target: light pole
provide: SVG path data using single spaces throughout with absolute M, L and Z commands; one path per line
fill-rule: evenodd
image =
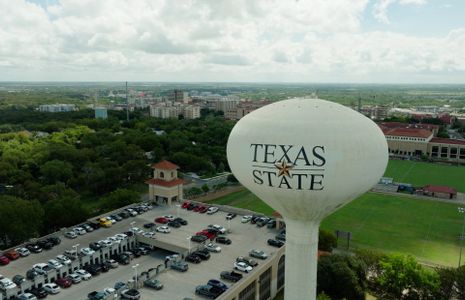
M 460 267 L 461 263 L 461 259 L 463 247 L 464 232 L 465 228 L 465 208 L 463 207 L 458 207 L 458 212 L 464 214 L 464 218 L 462 226 L 462 230 L 461 234 L 459 238 L 460 238 L 460 251 L 458 267 Z
M 231 230 L 231 219 L 227 219 L 228 223 L 228 231 L 230 234 Z
M 75 259 L 79 258 L 78 257 L 78 248 L 80 244 L 76 244 L 72 246 L 75 251 Z
M 181 205 L 180 204 L 176 204 L 176 214 L 178 218 L 180 217 L 179 213 Z
M 137 265 L 133 265 L 132 267 L 134 270 L 135 276 L 134 274 L 135 282 L 135 289 L 137 289 L 138 285 L 138 276 L 137 269 L 139 265 L 140 264 L 135 264 Z
M 188 254 L 190 254 L 191 250 L 191 237 L 189 237 L 191 236 L 187 237 L 188 243 Z
M 130 226 L 129 231 L 132 231 L 132 226 L 133 228 L 136 223 L 137 222 L 133 221 L 131 223 L 130 221 Z

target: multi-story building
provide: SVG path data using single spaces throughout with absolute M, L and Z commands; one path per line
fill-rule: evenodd
M 200 118 L 200 106 L 194 105 L 189 105 L 184 107 L 184 118 L 187 119 L 195 119 Z
M 225 113 L 232 110 L 235 110 L 239 102 L 239 99 L 235 97 L 224 97 L 217 99 L 215 103 L 215 110 L 217 111 L 221 111 Z
M 269 104 L 273 102 L 270 101 L 262 100 L 258 101 L 242 101 L 237 104 L 236 108 L 225 112 L 225 118 L 227 119 L 238 120 L 240 119 L 251 112 L 259 108 Z
M 76 111 L 77 109 L 76 105 L 72 104 L 48 104 L 46 105 L 40 105 L 39 107 L 39 111 L 44 112 L 53 112 L 51 113 L 60 112 L 65 112 Z
M 441 138 L 435 137 L 440 126 L 428 124 L 408 124 L 396 122 L 387 122 L 378 124 L 385 135 L 388 145 L 389 153 L 391 156 L 406 157 L 413 157 L 426 156 L 431 159 L 452 162 L 465 163 L 465 140 L 460 140 L 445 138 Z
M 188 93 L 181 90 L 177 90 L 177 89 L 171 92 L 168 97 L 170 101 L 176 102 L 187 103 L 188 99 Z
M 95 118 L 98 119 L 107 119 L 108 115 L 107 114 L 107 108 L 105 107 L 95 107 L 94 112 L 95 110 Z

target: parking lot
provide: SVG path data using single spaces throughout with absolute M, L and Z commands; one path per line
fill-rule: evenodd
M 110 228 L 103 228 L 71 240 L 62 237 L 62 243 L 50 250 L 45 250 L 41 253 L 18 259 L 6 266 L 0 267 L 0 275 L 11 278 L 17 274 L 24 275 L 33 264 L 40 262 L 45 262 L 68 249 L 72 249 L 73 245 L 78 244 L 82 247 L 87 247 L 90 242 L 94 242 L 127 230 L 134 226 L 142 228 L 144 223 L 153 222 L 156 217 L 169 214 L 178 215 L 188 221 L 188 225 L 180 228 L 171 228 L 171 233 L 156 233 L 155 239 L 187 249 L 191 247 L 192 251 L 200 244 L 189 241 L 188 237 L 205 228 L 210 224 L 217 224 L 231 229 L 227 235 L 232 241 L 231 245 L 220 245 L 222 249 L 221 253 L 211 253 L 210 259 L 199 264 L 189 263 L 189 270 L 184 273 L 169 269 L 160 273 L 157 277 L 165 287 L 159 291 L 152 290 L 145 288 L 141 289 L 142 299 L 152 299 L 156 298 L 167 299 L 181 299 L 188 297 L 195 299 L 203 299 L 194 294 L 196 285 L 206 284 L 209 279 L 219 279 L 220 272 L 226 270 L 232 270 L 235 259 L 239 256 L 247 256 L 249 251 L 254 248 L 262 250 L 271 255 L 278 249 L 267 245 L 266 240 L 276 235 L 276 230 L 265 227 L 260 228 L 254 225 L 241 223 L 239 215 L 228 223 L 226 219 L 226 213 L 221 211 L 211 215 L 198 213 L 175 207 L 159 206 L 143 214 L 117 222 Z M 48 296 L 52 299 L 85 299 L 88 293 L 95 290 L 101 290 L 106 287 L 113 287 L 114 283 L 118 281 L 126 282 L 133 277 L 135 270 L 132 266 L 138 264 L 137 270 L 139 274 L 148 269 L 164 263 L 165 257 L 171 253 L 160 248 L 147 255 L 133 260 L 129 265 L 121 266 L 106 273 L 103 273 L 88 281 L 84 281 L 75 286 L 65 289 L 55 296 Z M 231 282 L 225 282 L 229 287 Z M 250 276 L 244 273 L 244 277 Z

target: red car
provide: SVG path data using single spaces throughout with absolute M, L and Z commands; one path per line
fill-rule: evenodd
M 189 207 L 190 202 L 185 202 L 182 204 L 182 208 L 185 209 L 187 209 L 188 205 Z
M 72 280 L 68 278 L 63 277 L 61 278 L 56 279 L 55 283 L 59 286 L 63 288 L 67 288 L 71 286 L 72 284 Z
M 15 260 L 19 258 L 20 256 L 20 255 L 17 251 L 13 250 L 11 250 L 7 252 L 4 254 L 11 262 L 11 260 Z
M 159 217 L 155 219 L 155 222 L 158 223 L 165 224 L 169 222 L 169 220 L 167 218 L 163 217 Z
M 11 262 L 10 261 L 7 257 L 2 255 L 1 257 L 0 255 L 0 265 L 7 265 Z
M 198 212 L 201 213 L 205 213 L 208 209 L 210 207 L 206 206 L 202 206 L 201 209 L 200 208 Z
M 208 239 L 212 240 L 217 236 L 214 233 L 210 232 L 207 230 L 202 230 L 204 231 L 197 232 L 196 235 L 203 235 L 207 237 Z
M 201 208 L 202 210 L 203 206 L 199 205 L 193 208 L 194 213 L 195 212 L 199 212 Z

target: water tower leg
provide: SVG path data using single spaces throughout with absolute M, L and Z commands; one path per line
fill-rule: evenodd
M 311 222 L 304 222 L 286 219 L 286 223 L 285 276 L 285 300 L 316 300 L 316 295 L 318 237 L 319 223 Z

